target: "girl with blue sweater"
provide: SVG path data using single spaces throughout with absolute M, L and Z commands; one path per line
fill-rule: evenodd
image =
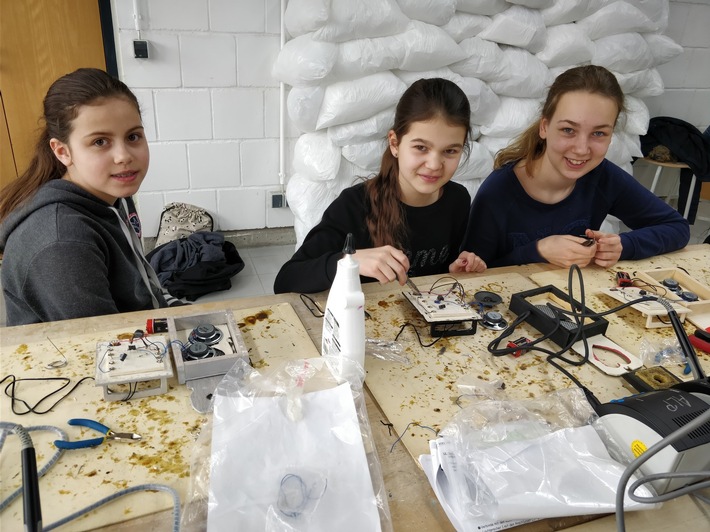
M 590 65 L 569 69 L 558 77 L 550 88 L 539 119 L 511 144 L 496 155 L 494 172 L 485 180 L 474 199 L 462 248 L 477 254 L 490 267 L 540 262 L 547 262 L 565 268 L 575 264 L 582 267 L 593 263 L 607 269 L 620 260 L 640 259 L 681 249 L 689 242 L 689 224 L 680 214 L 653 194 L 626 172 L 605 158 L 619 114 L 624 108 L 623 94 L 614 75 L 602 67 Z M 619 234 L 609 234 L 598 230 L 608 213 L 617 217 L 632 230 Z

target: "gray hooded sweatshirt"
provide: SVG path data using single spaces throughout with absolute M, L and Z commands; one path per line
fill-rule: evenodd
M 120 199 L 112 206 L 67 180 L 55 179 L 42 186 L 30 200 L 7 217 L 0 226 L 0 252 L 4 253 L 0 271 L 7 313 L 7 325 L 11 326 L 157 308 L 168 305 L 150 265 L 145 261 L 140 241 L 140 222 L 131 199 Z

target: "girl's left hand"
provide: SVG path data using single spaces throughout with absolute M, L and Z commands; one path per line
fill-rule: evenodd
M 594 259 L 594 263 L 601 267 L 608 268 L 614 265 L 619 261 L 623 248 L 619 234 L 609 234 L 587 229 L 585 235 L 596 240 L 596 251 Z
M 473 253 L 465 251 L 463 251 L 453 263 L 449 267 L 449 273 L 470 272 L 480 273 L 485 271 L 487 267 L 485 262 L 479 257 Z

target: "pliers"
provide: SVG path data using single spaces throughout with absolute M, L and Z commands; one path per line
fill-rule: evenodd
M 108 427 L 94 420 L 79 418 L 73 418 L 68 420 L 69 425 L 86 427 L 95 430 L 104 434 L 106 436 L 91 439 L 75 441 L 55 440 L 54 443 L 57 448 L 64 449 L 78 449 L 98 446 L 107 440 L 132 441 L 138 441 L 142 438 L 139 434 L 131 433 L 119 433 L 115 432 Z

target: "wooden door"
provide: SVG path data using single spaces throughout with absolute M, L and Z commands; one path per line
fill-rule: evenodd
M 0 132 L 0 156 L 3 160 L 0 166 L 0 186 L 4 186 L 22 173 L 28 164 L 41 126 L 42 102 L 48 88 L 55 79 L 80 67 L 93 67 L 105 69 L 104 50 L 98 0 L 0 0 L 0 93 L 4 107 L 5 126 L 0 118 L 0 126 L 5 128 L 9 143 L 2 141 L 3 132 Z

